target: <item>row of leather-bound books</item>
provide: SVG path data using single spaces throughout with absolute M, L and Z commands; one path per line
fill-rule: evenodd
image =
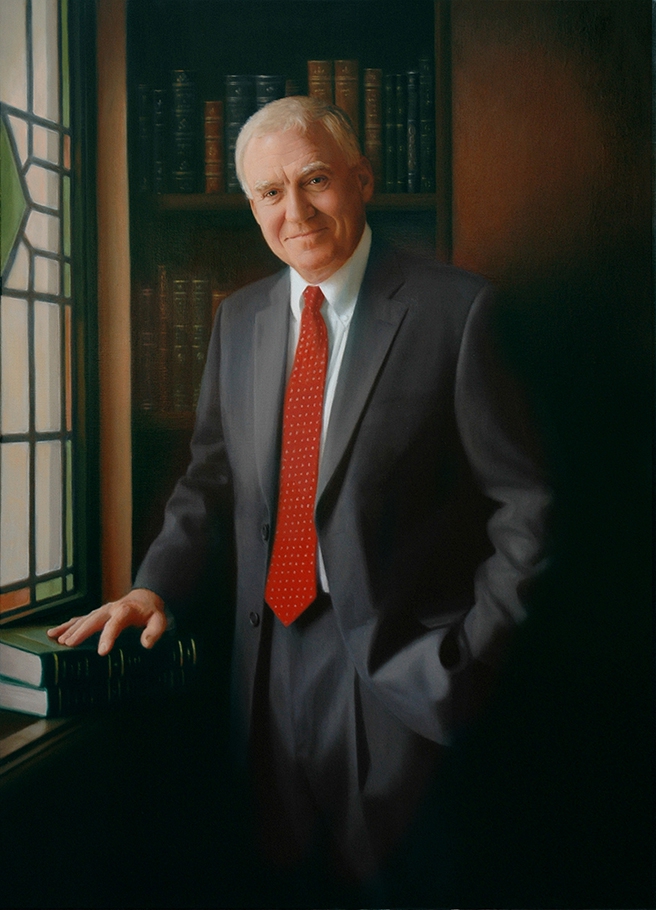
M 211 275 L 177 271 L 160 264 L 153 282 L 143 282 L 135 293 L 135 311 L 133 315 L 135 350 L 134 376 L 133 387 L 136 406 L 142 411 L 158 415 L 188 415 L 194 412 L 197 404 L 212 323 L 219 305 L 228 294 L 227 290 L 219 288 Z
M 250 115 L 272 100 L 306 92 L 335 104 L 346 112 L 360 138 L 363 150 L 372 163 L 378 193 L 431 193 L 435 191 L 435 111 L 433 64 L 430 58 L 422 58 L 404 71 L 386 72 L 379 68 L 360 68 L 358 60 L 307 60 L 307 82 L 302 84 L 283 75 L 253 74 L 225 76 L 223 97 L 201 99 L 195 72 L 184 69 L 172 70 L 168 88 L 153 88 L 144 84 L 138 85 L 138 186 L 141 191 L 160 193 L 231 193 L 240 191 L 234 164 L 234 150 L 238 132 Z

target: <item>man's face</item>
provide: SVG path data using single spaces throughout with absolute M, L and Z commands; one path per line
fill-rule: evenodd
M 321 124 L 313 124 L 305 135 L 293 129 L 272 133 L 251 139 L 246 149 L 243 164 L 244 174 L 252 196 L 251 208 L 267 243 L 277 257 L 297 270 L 309 284 L 317 284 L 329 277 L 349 259 L 359 242 L 365 223 L 365 204 L 373 194 L 373 178 L 369 162 L 364 158 L 350 168 L 335 140 Z

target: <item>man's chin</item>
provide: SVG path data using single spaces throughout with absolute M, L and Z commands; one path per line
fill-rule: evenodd
M 336 261 L 334 257 L 331 253 L 323 253 L 319 250 L 308 251 L 305 255 L 300 255 L 294 258 L 289 264 L 310 284 L 317 284 L 329 277 L 340 267 L 341 263 Z

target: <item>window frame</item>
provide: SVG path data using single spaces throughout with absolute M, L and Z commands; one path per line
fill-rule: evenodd
M 67 12 L 69 101 L 71 146 L 70 173 L 71 350 L 73 464 L 72 478 L 73 494 L 74 588 L 39 602 L 31 596 L 29 604 L 0 612 L 0 627 L 27 620 L 56 620 L 77 611 L 81 612 L 98 603 L 100 592 L 99 426 L 97 278 L 96 180 L 96 27 L 95 4 L 79 0 L 58 0 L 58 16 Z M 6 590 L 28 586 L 34 591 L 36 582 L 32 556 L 29 580 L 6 586 Z M 34 510 L 30 505 L 30 522 L 34 521 Z M 31 549 L 35 546 L 31 529 Z

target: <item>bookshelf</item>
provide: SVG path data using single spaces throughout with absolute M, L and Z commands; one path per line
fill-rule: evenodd
M 287 85 L 287 93 L 307 93 L 311 76 L 308 61 L 346 61 L 332 73 L 356 71 L 357 113 L 353 115 L 364 147 L 371 135 L 371 109 L 364 97 L 373 71 L 380 81 L 380 160 L 378 188 L 368 207 L 368 219 L 376 234 L 425 253 L 449 259 L 451 229 L 449 4 L 444 0 L 396 0 L 382 4 L 369 0 L 132 0 L 127 4 L 128 129 L 133 347 L 133 560 L 136 566 L 159 528 L 161 511 L 172 486 L 186 464 L 198 376 L 189 378 L 208 338 L 213 312 L 227 294 L 282 267 L 264 243 L 244 195 L 230 181 L 230 124 L 234 118 L 227 75 L 279 74 Z M 427 98 L 432 132 L 421 146 L 431 151 L 420 166 L 428 179 L 409 181 L 407 151 L 398 151 L 399 164 L 386 158 L 391 106 L 385 109 L 386 91 L 403 91 L 408 105 L 408 81 L 422 81 L 424 119 Z M 205 181 L 207 102 L 220 102 L 222 183 L 209 193 Z M 168 339 L 162 333 L 164 307 L 168 307 Z M 188 381 L 183 395 L 178 389 L 176 372 Z M 158 372 L 168 345 L 168 373 Z M 190 129 L 184 110 L 188 101 L 195 128 Z M 179 177 L 192 158 L 191 179 Z M 168 143 L 168 158 L 161 153 L 162 142 Z M 203 311 L 202 326 L 192 313 Z M 157 132 L 163 115 L 168 126 Z M 390 183 L 393 166 L 400 171 Z

